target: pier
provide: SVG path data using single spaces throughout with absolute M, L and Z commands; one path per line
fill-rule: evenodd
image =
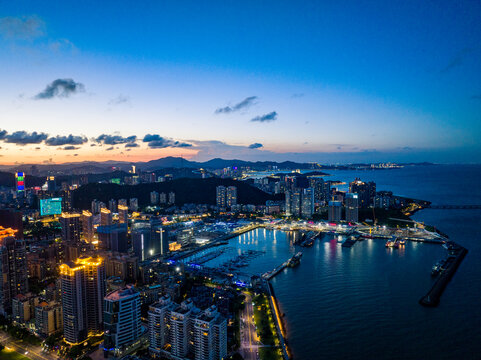
M 456 247 L 450 250 L 450 255 L 447 260 L 447 268 L 441 273 L 432 287 L 427 294 L 420 299 L 419 302 L 421 305 L 429 307 L 434 307 L 438 305 L 442 294 L 448 283 L 458 268 L 468 251 L 465 248 L 453 243 L 449 244 Z

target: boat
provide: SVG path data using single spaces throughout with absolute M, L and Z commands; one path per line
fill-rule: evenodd
M 436 263 L 432 268 L 431 275 L 434 276 L 438 275 L 440 271 L 440 268 L 439 263 Z
M 293 256 L 293 257 L 288 260 L 287 265 L 289 267 L 295 267 L 299 265 L 300 263 L 300 259 L 302 256 L 302 252 L 298 252 L 298 253 Z

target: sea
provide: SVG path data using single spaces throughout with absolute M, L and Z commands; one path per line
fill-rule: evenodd
M 287 268 L 271 280 L 287 330 L 287 342 L 294 359 L 481 359 L 481 210 L 448 209 L 444 210 L 424 209 L 413 216 L 414 220 L 432 225 L 466 248 L 469 252 L 444 292 L 437 308 L 425 308 L 417 302 L 430 288 L 434 281 L 430 272 L 433 264 L 447 255 L 442 245 L 408 242 L 403 249 L 385 248 L 385 241 L 373 239 L 358 242 L 351 248 L 343 248 L 334 235 L 326 234 L 310 248 L 299 248 L 292 243 L 296 233 L 262 229 L 257 229 L 230 240 L 225 253 L 208 262 L 206 266 L 217 266 L 250 249 L 257 252 L 242 271 L 249 274 L 259 274 L 273 269 L 298 251 L 303 250 L 301 264 L 294 268 Z M 378 190 L 389 190 L 398 195 L 430 201 L 435 205 L 481 205 L 481 165 L 429 165 L 387 170 L 331 170 L 328 179 L 348 183 L 356 178 L 366 181 L 375 181 Z

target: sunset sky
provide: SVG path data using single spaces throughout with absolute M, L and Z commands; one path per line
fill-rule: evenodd
M 0 163 L 55 163 L 92 160 L 144 161 L 167 156 L 183 156 L 188 159 L 203 160 L 219 157 L 227 159 L 317 161 L 322 163 L 396 161 L 481 162 L 481 3 L 477 1 L 372 1 L 362 2 L 284 1 L 146 1 L 142 2 L 110 1 L 61 2 L 55 1 L 14 1 L 0 5 Z

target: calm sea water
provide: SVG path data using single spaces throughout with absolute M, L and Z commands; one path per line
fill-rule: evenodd
M 433 282 L 430 273 L 431 266 L 446 254 L 440 245 L 408 243 L 404 249 L 387 249 L 382 240 L 367 240 L 357 243 L 350 249 L 342 248 L 333 237 L 327 235 L 311 248 L 303 249 L 304 254 L 300 266 L 285 270 L 272 281 L 287 327 L 289 345 L 296 359 L 481 359 L 481 210 L 424 210 L 414 215 L 415 219 L 434 225 L 470 251 L 446 289 L 437 308 L 423 308 L 417 301 L 427 292 Z M 379 190 L 392 190 L 395 194 L 428 200 L 436 204 L 481 204 L 481 166 L 445 166 L 411 167 L 397 170 L 375 171 L 336 171 L 331 178 L 349 182 L 357 176 L 366 181 L 375 180 Z M 269 271 L 299 250 L 292 245 L 292 234 L 259 229 L 230 240 L 231 251 L 211 261 L 207 265 L 217 265 L 247 249 L 263 251 L 245 270 L 248 274 Z

